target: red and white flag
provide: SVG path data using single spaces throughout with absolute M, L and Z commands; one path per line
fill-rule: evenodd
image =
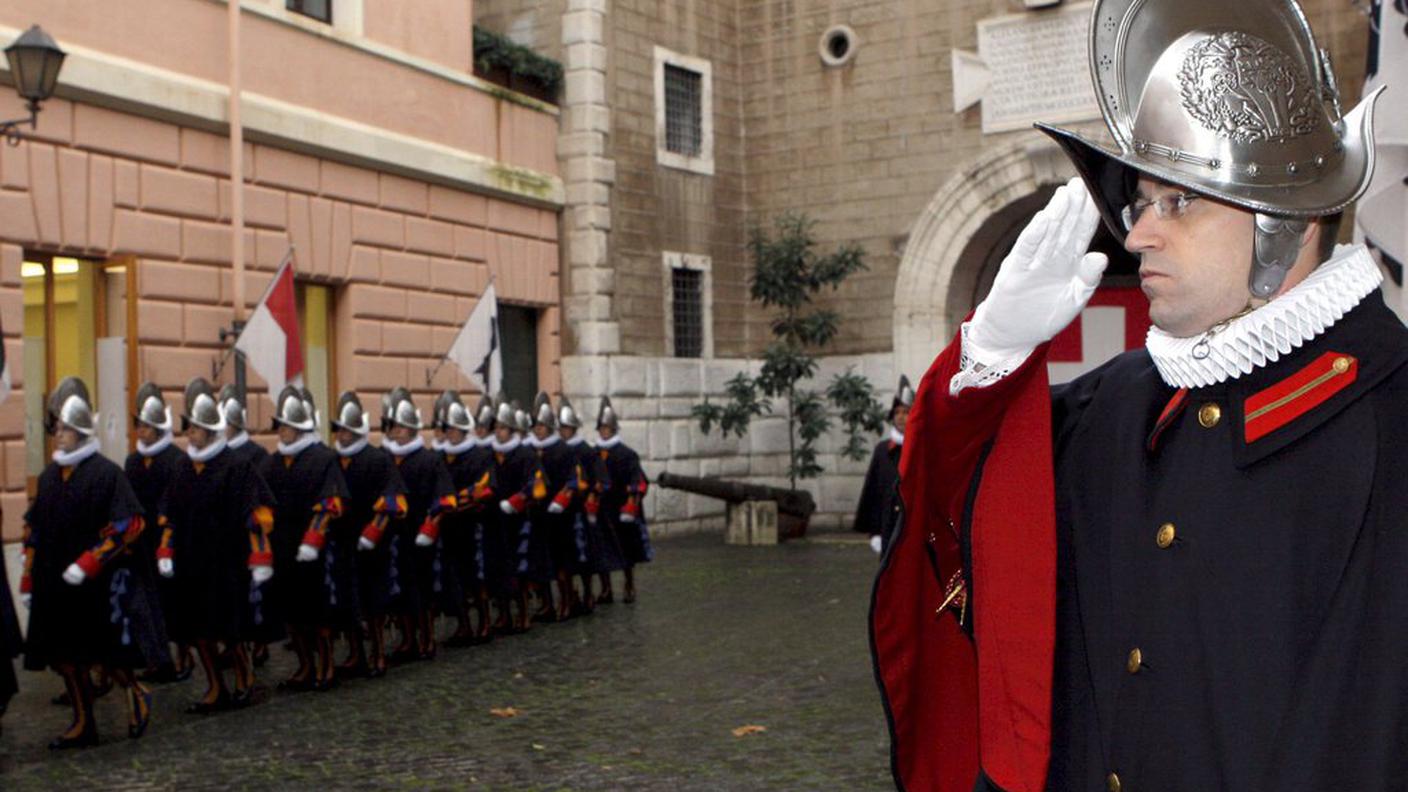
M 249 365 L 268 383 L 270 397 L 274 399 L 287 384 L 301 385 L 304 365 L 301 349 L 297 312 L 292 249 L 290 250 L 236 342 L 235 349 L 244 355 Z

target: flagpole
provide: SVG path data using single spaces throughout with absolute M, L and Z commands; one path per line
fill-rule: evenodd
M 233 284 L 232 297 L 234 305 L 232 328 L 234 336 L 237 340 L 245 325 L 243 150 L 242 121 L 241 117 L 240 28 L 241 0 L 228 0 L 229 133 L 231 201 L 231 240 Z M 235 386 L 240 402 L 247 404 L 246 385 L 246 369 L 244 355 L 236 349 L 235 354 Z

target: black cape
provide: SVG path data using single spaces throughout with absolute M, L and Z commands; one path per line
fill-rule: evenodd
M 875 446 L 864 481 L 854 520 L 854 530 L 872 535 L 880 535 L 882 542 L 882 549 L 888 547 L 900 515 L 899 480 L 899 462 L 902 446 L 887 438 Z
M 476 444 L 461 454 L 442 453 L 456 493 L 457 507 L 455 512 L 444 516 L 441 535 L 446 562 L 451 567 L 460 595 L 474 597 L 487 584 L 486 567 L 488 557 L 500 558 L 504 551 L 502 543 L 487 542 L 484 527 L 486 509 L 497 509 L 497 503 L 477 503 L 474 498 L 476 488 L 482 484 L 492 490 L 494 461 L 492 453 L 487 447 Z
M 156 575 L 155 554 L 161 535 L 158 523 L 161 502 L 180 462 L 187 455 L 174 444 L 147 458 L 134 450 L 125 460 L 124 471 L 141 504 L 147 528 L 132 547 L 133 557 L 130 564 L 135 584 L 144 590 L 137 601 L 150 612 L 144 623 L 151 625 L 151 631 L 140 634 L 139 639 L 150 666 L 165 666 L 171 663 L 168 645 L 168 629 L 166 611 L 170 609 L 170 588 Z
M 74 587 L 62 580 L 62 572 L 82 554 L 100 543 L 102 529 L 111 523 L 142 517 L 141 505 L 119 466 L 97 453 L 77 464 L 66 481 L 58 464 L 51 462 L 40 475 L 37 494 L 24 518 L 30 529 L 32 603 L 25 652 L 25 668 L 37 671 L 60 663 L 103 664 L 111 668 L 139 668 L 146 662 L 131 631 L 133 589 L 130 571 L 119 556 L 112 559 L 100 572 Z
M 541 471 L 537 455 L 533 449 L 521 443 L 510 452 L 493 451 L 495 463 L 496 502 L 491 505 L 491 530 L 497 532 L 496 540 L 502 543 L 508 552 L 487 570 L 491 590 L 500 595 L 508 591 L 516 591 L 519 585 L 528 581 L 531 573 L 538 578 L 542 571 L 533 569 L 531 556 L 533 524 L 526 513 L 506 514 L 498 507 L 497 500 L 507 500 L 518 495 L 522 495 L 522 506 L 525 510 L 534 502 L 534 489 Z
M 393 457 L 399 473 L 406 486 L 408 511 L 404 517 L 392 522 L 389 536 L 392 579 L 390 589 L 393 610 L 405 615 L 415 614 L 433 606 L 437 599 L 445 590 L 443 546 L 439 540 L 429 547 L 415 545 L 415 539 L 427 517 L 445 509 L 454 495 L 454 489 L 448 469 L 439 453 L 425 448 L 420 448 L 404 456 Z
M 275 576 L 264 588 L 271 590 L 266 603 L 290 625 L 301 627 L 327 626 L 337 594 L 331 570 L 336 560 L 324 550 L 316 561 L 300 562 L 296 560 L 297 550 L 318 506 L 326 506 L 334 497 L 340 502 L 346 500 L 347 492 L 336 453 L 324 444 L 314 443 L 290 459 L 282 454 L 269 454 L 259 471 L 277 503 L 275 525 L 272 536 L 275 566 Z
M 233 641 L 259 638 L 278 627 L 269 623 L 273 615 L 264 606 L 263 589 L 270 585 L 253 587 L 249 569 L 256 508 L 274 506 L 252 465 L 226 450 L 199 466 L 183 453 L 160 511 L 170 532 L 174 572 L 167 597 L 169 626 L 174 639 L 187 644 L 200 640 Z
M 351 617 L 369 618 L 386 615 L 389 599 L 389 526 L 375 549 L 364 551 L 357 549 L 362 531 L 380 511 L 394 516 L 397 512 L 396 500 L 404 500 L 406 489 L 390 454 L 380 448 L 368 445 L 356 454 L 340 458 L 339 464 L 349 493 L 342 516 L 332 524 L 331 539 L 337 546 L 335 574 L 341 583 L 339 590 L 355 589 L 355 599 L 340 602 L 334 613 L 334 626 L 344 628 L 351 626 Z M 355 586 L 348 578 L 349 574 L 355 577 Z
M 620 521 L 620 513 L 630 496 L 641 491 L 646 485 L 647 480 L 637 453 L 623 442 L 607 448 L 598 447 L 598 455 L 602 463 L 597 472 L 597 487 L 601 497 L 599 521 L 604 522 L 614 536 L 622 562 L 627 567 L 652 560 L 653 554 L 646 525 L 643 504 L 635 523 Z

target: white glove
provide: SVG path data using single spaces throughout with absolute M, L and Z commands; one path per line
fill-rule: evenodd
M 560 514 L 565 511 L 564 507 L 560 504 L 556 502 L 552 502 L 548 507 L 547 511 L 552 514 Z
M 882 551 L 882 542 L 881 538 L 878 534 L 870 536 L 869 546 L 876 554 L 880 554 Z
M 595 514 L 587 513 L 585 517 L 587 524 L 591 526 L 596 526 L 598 519 Z
M 260 585 L 268 581 L 274 574 L 273 566 L 263 565 L 251 567 L 251 578 L 256 585 Z
M 376 546 L 371 540 L 364 536 L 361 536 L 358 541 L 358 546 L 359 550 L 366 551 L 374 550 Z
M 619 521 L 623 523 L 629 524 L 633 524 L 635 521 L 635 516 L 629 513 L 623 512 L 619 514 Z
M 174 576 L 174 561 L 170 558 L 161 558 L 157 560 L 157 568 L 160 575 L 165 578 L 170 578 Z
M 296 557 L 297 562 L 308 562 L 315 561 L 318 557 L 319 553 L 318 549 L 307 543 L 304 543 L 299 546 Z
M 502 512 L 507 515 L 511 515 L 516 514 L 516 510 L 508 500 L 500 500 L 499 506 Z
M 32 593 L 25 592 L 20 595 L 20 600 L 23 606 L 27 610 L 32 610 Z
M 1081 179 L 1077 176 L 1056 191 L 1045 208 L 1037 213 L 1021 233 L 1011 251 L 1002 262 L 989 295 L 976 310 L 965 338 L 988 363 L 1026 355 L 1035 347 L 1052 339 L 1080 313 L 1093 293 L 1108 262 L 1104 254 L 1086 252 L 1100 220 L 1098 209 Z
M 417 533 L 415 540 L 415 545 L 419 547 L 428 547 L 433 545 L 435 540 L 425 533 Z
M 70 585 L 77 586 L 82 584 L 88 575 L 75 563 L 71 563 L 62 574 L 63 580 Z

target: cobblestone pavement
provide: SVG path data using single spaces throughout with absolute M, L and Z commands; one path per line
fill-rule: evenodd
M 61 689 L 54 674 L 21 673 L 22 692 L 12 703 L 0 742 L 0 788 L 10 790 L 98 787 L 128 789 L 261 788 L 571 790 L 605 789 L 694 790 L 811 789 L 889 789 L 884 719 L 869 664 L 865 619 L 875 559 L 869 548 L 845 535 L 825 534 L 771 548 L 726 547 L 716 534 L 657 541 L 657 561 L 641 570 L 637 604 L 612 604 L 594 615 L 474 648 L 443 650 L 435 661 L 396 668 L 383 680 L 350 682 L 329 693 L 271 693 L 256 707 L 209 717 L 183 715 L 182 708 L 202 692 L 198 681 L 158 687 L 152 729 L 138 742 L 125 738 L 126 707 L 115 694 L 99 701 L 100 747 L 52 756 L 44 745 L 67 724 L 68 710 L 47 703 Z M 270 685 L 291 671 L 291 657 L 278 649 L 260 679 Z M 735 727 L 761 725 L 766 731 L 735 737 Z M 516 708 L 517 717 L 495 717 L 490 708 Z

